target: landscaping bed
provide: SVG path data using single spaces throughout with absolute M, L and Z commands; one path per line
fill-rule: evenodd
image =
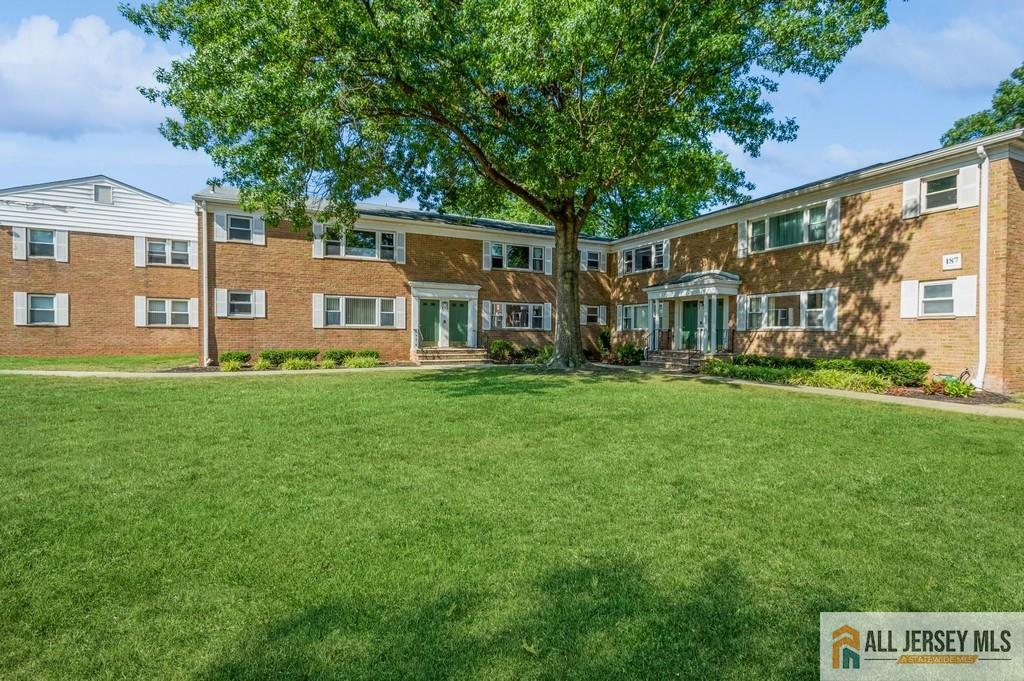
M 369 368 L 383 365 L 378 351 L 368 349 L 358 350 L 338 349 L 322 351 L 316 349 L 271 349 L 260 352 L 256 360 L 252 362 L 252 354 L 245 351 L 227 351 L 219 354 L 219 371 L 229 372 L 244 371 L 270 371 L 275 370 L 296 371 L 318 369 Z

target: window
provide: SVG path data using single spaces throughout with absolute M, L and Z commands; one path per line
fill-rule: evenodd
M 545 247 L 532 247 L 524 245 L 491 243 L 491 268 L 541 272 L 545 271 Z
M 827 203 L 820 203 L 807 208 L 751 221 L 749 228 L 749 247 L 751 252 L 757 252 L 809 243 L 822 242 L 826 240 L 827 230 Z
M 28 319 L 28 324 L 55 324 L 55 295 L 37 295 L 28 295 L 29 300 Z
M 28 244 L 29 248 L 28 253 L 30 257 L 47 258 L 55 258 L 55 233 L 53 230 L 31 229 L 29 231 Z
M 104 185 L 94 185 L 94 201 L 97 203 L 110 205 L 112 202 L 112 187 Z
M 801 323 L 800 315 L 801 303 L 799 294 L 768 295 L 768 317 L 770 326 L 778 328 L 800 327 Z
M 227 219 L 228 223 L 228 241 L 252 242 L 252 218 L 247 216 L 228 215 Z
M 584 266 L 587 271 L 600 271 L 600 251 L 584 250 L 582 253 L 582 259 Z
M 147 326 L 189 326 L 189 300 L 151 299 L 147 299 Z
M 622 319 L 622 330 L 646 330 L 648 327 L 648 307 L 645 303 L 640 305 L 627 305 L 623 306 Z
M 748 299 L 747 318 L 747 328 L 751 330 L 760 329 L 764 324 L 764 299 L 759 296 L 753 296 Z
M 585 313 L 583 321 L 586 324 L 596 324 L 600 323 L 600 313 L 599 306 L 585 306 Z
M 957 172 L 946 176 L 922 180 L 922 186 L 925 211 L 957 205 Z
M 342 257 L 385 260 L 386 261 L 396 261 L 396 234 L 392 232 L 379 232 L 368 230 L 358 230 L 352 229 L 345 232 L 340 240 L 324 240 L 325 255 L 329 257 Z
M 829 315 L 828 310 L 830 305 L 835 306 L 838 292 L 831 293 L 827 290 L 802 291 L 746 296 L 746 330 L 769 329 L 808 329 L 823 330 L 829 327 L 828 317 L 835 315 L 835 310 Z
M 954 281 L 950 280 L 934 282 L 922 282 L 920 299 L 921 303 L 920 316 L 946 316 L 955 314 L 955 304 L 953 294 Z
M 623 265 L 623 272 L 627 274 L 631 273 L 662 269 L 664 265 L 664 246 L 662 242 L 654 243 L 622 251 Z
M 544 326 L 544 304 L 516 303 L 493 303 L 492 324 L 495 328 L 518 329 L 533 329 L 542 330 Z
M 330 327 L 394 327 L 395 323 L 394 298 L 334 296 L 324 296 L 325 326 Z
M 188 241 L 147 239 L 147 264 L 156 265 L 164 265 L 189 266 L 189 245 Z
M 228 317 L 251 317 L 253 313 L 253 296 L 252 291 L 228 291 Z
M 824 293 L 819 291 L 817 292 L 808 292 L 806 299 L 806 311 L 805 324 L 806 328 L 824 328 L 825 316 L 825 310 Z

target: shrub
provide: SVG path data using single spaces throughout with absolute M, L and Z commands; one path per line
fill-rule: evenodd
M 611 329 L 605 326 L 599 333 L 597 339 L 597 347 L 602 356 L 611 352 Z
M 260 358 L 254 363 L 253 368 L 260 371 L 270 370 L 272 368 L 272 364 L 267 360 Z
M 242 362 L 236 360 L 232 360 L 222 360 L 220 363 L 220 371 L 225 372 L 234 372 L 242 370 Z
M 756 365 L 737 364 L 711 358 L 704 362 L 702 371 L 709 375 L 730 377 L 759 382 L 765 382 L 784 383 L 799 370 Z
M 812 370 L 799 370 L 787 378 L 786 382 L 791 385 L 829 388 L 862 392 L 884 393 L 893 386 L 892 380 L 883 375 L 871 373 L 861 373 L 836 369 L 816 369 Z
M 735 365 L 767 367 L 779 369 L 828 369 L 866 374 L 874 374 L 886 377 L 896 386 L 919 386 L 923 384 L 930 368 L 928 364 L 919 360 L 860 358 L 821 358 L 783 357 L 752 355 L 738 355 L 733 360 Z
M 535 364 L 546 364 L 551 360 L 554 351 L 552 345 L 547 345 L 537 350 L 538 351 L 531 361 Z
M 260 358 L 268 361 L 274 366 L 280 366 L 289 359 L 299 359 L 313 362 L 319 354 L 319 350 L 301 349 L 271 349 L 260 352 Z
M 338 364 L 335 360 L 328 358 L 324 358 L 320 363 L 319 367 L 322 369 L 333 369 L 337 368 Z
M 945 390 L 945 394 L 952 397 L 960 397 L 967 398 L 972 397 L 976 387 L 969 383 L 958 380 L 953 380 L 944 383 Z
M 314 360 L 297 357 L 292 357 L 284 360 L 281 364 L 281 368 L 285 370 L 307 370 L 316 368 L 316 364 Z
M 355 355 L 355 351 L 346 349 L 335 349 L 331 350 L 328 350 L 323 353 L 324 360 L 329 360 L 333 361 L 337 364 L 342 364 L 346 359 Z
M 381 364 L 379 360 L 371 356 L 352 356 L 343 361 L 346 368 L 369 368 L 378 366 Z
M 380 355 L 379 351 L 374 350 L 370 349 L 363 349 L 356 352 L 354 356 L 357 357 L 369 357 L 379 361 Z
M 946 383 L 942 381 L 926 381 L 922 386 L 924 394 L 933 395 L 946 395 Z
M 645 357 L 644 349 L 632 341 L 626 341 L 620 345 L 617 351 L 616 357 L 619 363 L 629 365 L 639 364 Z
M 237 362 L 241 364 L 249 363 L 251 356 L 250 352 L 240 351 L 226 351 L 219 354 L 219 363 L 223 364 L 225 362 Z
M 509 362 L 514 356 L 516 352 L 515 346 L 506 340 L 500 339 L 496 339 L 491 342 L 488 352 L 491 359 L 496 362 Z
M 521 360 L 525 362 L 532 362 L 541 354 L 541 349 L 532 345 L 525 345 L 519 350 L 518 355 Z

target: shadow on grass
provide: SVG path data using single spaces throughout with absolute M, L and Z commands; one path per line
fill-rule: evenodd
M 664 593 L 636 563 L 621 560 L 582 562 L 549 571 L 527 587 L 528 602 L 519 601 L 514 608 L 504 608 L 487 596 L 459 590 L 420 600 L 413 594 L 404 602 L 345 595 L 327 604 L 310 607 L 271 625 L 200 677 L 209 681 L 244 678 L 410 679 L 435 680 L 458 678 L 719 678 L 772 665 L 780 678 L 811 677 L 816 673 L 817 615 L 798 631 L 773 631 L 758 637 L 756 627 L 766 627 L 765 618 L 755 610 L 751 585 L 733 560 L 709 562 L 699 581 L 677 593 Z M 782 669 L 770 646 L 780 644 L 800 653 L 791 657 L 793 669 Z
M 652 374 L 645 372 L 598 368 L 577 371 L 560 371 L 531 366 L 512 366 L 508 367 L 472 367 L 426 372 L 417 375 L 412 379 L 415 383 L 424 385 L 445 395 L 455 397 L 466 397 L 486 395 L 544 394 L 579 384 L 608 383 L 641 383 L 651 380 Z

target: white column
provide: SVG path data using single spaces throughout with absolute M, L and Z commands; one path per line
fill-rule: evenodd
M 718 351 L 717 342 L 717 328 L 718 324 L 717 315 L 717 306 L 718 298 L 717 294 L 712 294 L 711 299 L 711 303 L 710 318 L 711 322 L 710 331 L 710 352 L 714 353 Z
M 471 298 L 468 302 L 467 347 L 477 347 L 477 313 L 478 303 L 477 298 Z
M 416 349 L 416 334 L 418 334 L 419 326 L 418 318 L 419 316 L 419 298 L 415 296 L 411 296 L 411 312 L 410 337 L 411 347 L 414 352 Z
M 439 303 L 439 315 L 440 319 L 439 330 L 438 347 L 449 347 L 449 316 L 450 300 L 441 300 Z
M 708 308 L 709 300 L 707 294 L 704 294 L 703 299 L 702 317 L 701 342 L 700 347 L 702 352 L 707 352 L 709 347 L 708 334 L 709 323 L 708 322 Z

